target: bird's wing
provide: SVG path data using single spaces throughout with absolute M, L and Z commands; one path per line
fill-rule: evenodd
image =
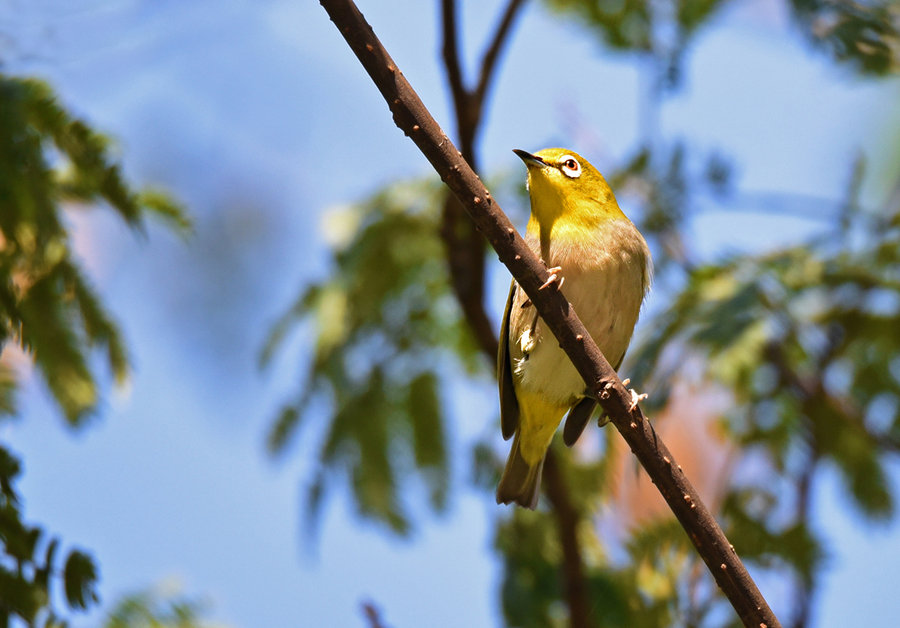
M 511 312 L 516 296 L 516 282 L 512 281 L 501 327 L 498 354 L 498 376 L 500 400 L 501 428 L 503 437 L 508 440 L 514 435 L 519 422 L 519 405 L 515 392 L 513 381 L 513 372 L 509 349 Z
M 563 437 L 565 445 L 569 447 L 573 446 L 585 428 L 597 405 L 597 401 L 591 397 L 583 397 L 577 404 L 572 407 L 567 416 L 563 432 Z
M 591 396 L 585 396 L 571 408 L 566 418 L 563 433 L 564 444 L 569 447 L 573 446 L 582 433 L 594 412 L 597 404 L 597 400 Z M 608 422 L 608 419 L 602 411 L 599 423 L 601 426 Z M 613 369 L 617 371 L 622 361 L 621 357 Z M 591 394 L 586 389 L 586 395 Z

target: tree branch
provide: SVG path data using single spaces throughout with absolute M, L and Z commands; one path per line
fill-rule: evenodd
M 448 193 L 444 201 L 440 234 L 445 246 L 451 285 L 464 316 L 481 349 L 489 360 L 495 360 L 498 342 L 495 330 L 484 307 L 484 281 L 485 261 L 484 240 L 472 221 L 466 218 L 463 206 L 454 194 Z M 475 92 L 465 88 L 458 49 L 458 30 L 454 0 L 442 0 L 442 50 L 445 69 L 455 109 L 461 153 L 473 170 L 477 171 L 475 147 L 489 84 L 501 52 L 523 0 L 510 0 L 484 55 Z M 588 625 L 586 594 L 580 544 L 577 534 L 578 513 L 573 510 L 564 514 L 557 509 L 557 505 L 571 504 L 566 483 L 558 474 L 555 481 L 544 483 L 544 490 L 557 516 L 560 544 L 564 549 L 561 576 L 567 595 L 571 628 L 583 628 Z M 547 455 L 550 467 L 556 464 L 552 449 Z
M 464 209 L 455 195 L 448 193 L 444 201 L 440 234 L 445 247 L 451 286 L 465 318 L 480 348 L 489 360 L 496 360 L 498 341 L 494 326 L 483 307 L 485 258 L 484 249 L 484 241 L 481 235 L 466 218 Z
M 553 513 L 556 519 L 563 553 L 565 599 L 569 610 L 569 627 L 574 628 L 589 628 L 591 624 L 585 577 L 577 531 L 580 515 L 577 509 L 572 503 L 554 451 L 552 447 L 547 453 L 543 471 L 546 494 L 552 505 Z
M 819 457 L 814 443 L 796 482 L 797 496 L 797 502 L 794 521 L 808 527 L 810 515 L 812 496 L 812 481 L 819 462 Z M 810 620 L 816 582 L 812 577 L 808 582 L 799 572 L 795 577 L 794 589 L 795 593 L 795 605 L 791 622 L 792 628 L 806 628 Z
M 470 220 L 465 219 L 465 210 L 453 194 L 448 193 L 444 201 L 441 220 L 440 235 L 444 243 L 451 285 L 458 302 L 481 350 L 491 359 L 497 354 L 497 339 L 492 324 L 483 307 L 485 255 L 483 239 Z M 474 145 L 477 131 L 478 114 L 473 114 L 473 98 L 464 85 L 457 43 L 458 33 L 455 0 L 442 0 L 443 60 L 456 114 L 459 140 L 463 157 L 476 170 Z
M 366 601 L 361 604 L 362 611 L 369 628 L 387 628 L 382 621 L 377 607 L 370 601 Z
M 754 628 L 772 628 L 780 624 L 717 523 L 639 408 L 629 411 L 631 396 L 559 290 L 539 290 L 549 276 L 545 267 L 528 247 L 482 183 L 431 115 L 382 45 L 352 0 L 319 0 L 322 5 L 387 101 L 395 122 L 416 144 L 460 201 L 478 228 L 483 233 L 530 299 L 614 424 L 623 436 L 683 527 L 712 574 L 745 625 Z
M 478 82 L 474 92 L 474 98 L 480 114 L 487 90 L 498 60 L 501 50 L 507 39 L 508 34 L 525 0 L 510 0 L 499 23 L 492 40 L 483 57 Z
M 472 101 L 471 95 L 467 89 L 462 75 L 461 64 L 458 48 L 458 30 L 456 18 L 456 5 L 455 0 L 442 0 L 441 4 L 442 14 L 442 55 L 457 118 L 457 124 L 463 152 L 468 161 L 473 157 L 473 147 L 471 142 L 476 125 L 471 123 L 469 118 Z M 471 127 L 471 134 L 465 131 Z

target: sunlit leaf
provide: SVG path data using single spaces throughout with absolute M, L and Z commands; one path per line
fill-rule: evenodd
M 181 230 L 187 227 L 187 220 L 177 204 L 160 191 L 137 192 L 131 189 L 112 154 L 110 141 L 67 112 L 47 85 L 37 80 L 11 78 L 0 74 L 0 336 L 5 342 L 12 340 L 31 353 L 49 389 L 71 425 L 77 426 L 96 409 L 99 398 L 98 385 L 89 359 L 94 349 L 104 349 L 106 361 L 118 384 L 124 382 L 128 371 L 128 357 L 121 334 L 72 255 L 69 235 L 62 219 L 64 202 L 76 201 L 83 206 L 105 205 L 115 211 L 132 227 L 140 230 L 147 213 L 160 215 Z M 3 410 L 11 409 L 12 395 L 5 377 L 0 402 Z
M 440 511 L 445 505 L 449 474 L 441 403 L 438 393 L 441 363 L 450 360 L 473 371 L 482 362 L 448 284 L 439 227 L 439 211 L 444 194 L 435 182 L 413 182 L 394 185 L 355 206 L 337 209 L 337 223 L 327 227 L 335 243 L 333 275 L 327 280 L 304 288 L 289 310 L 275 323 L 261 355 L 262 362 L 270 363 L 275 352 L 300 325 L 312 330 L 314 347 L 309 363 L 303 366 L 309 373 L 296 396 L 303 402 L 287 405 L 270 433 L 270 446 L 281 447 L 312 408 L 331 407 L 319 459 L 323 469 L 349 482 L 359 515 L 383 522 L 396 533 L 406 533 L 411 525 L 399 490 L 415 472 L 427 487 L 431 506 Z M 331 483 L 315 482 L 316 498 L 307 501 L 318 506 Z

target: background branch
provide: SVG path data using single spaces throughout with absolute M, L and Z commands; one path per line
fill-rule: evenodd
M 478 82 L 473 95 L 477 105 L 481 110 L 500 53 L 512 26 L 525 0 L 510 0 L 499 22 L 491 43 L 486 50 L 483 57 Z
M 465 217 L 465 210 L 453 194 L 447 193 L 442 211 L 440 234 L 445 246 L 445 253 L 452 287 L 456 298 L 482 352 L 493 359 L 497 351 L 497 338 L 492 324 L 483 306 L 485 264 L 484 241 L 472 222 Z M 479 124 L 481 103 L 476 103 L 464 84 L 458 47 L 458 30 L 456 16 L 456 5 L 454 0 L 442 0 L 442 56 L 456 116 L 460 150 L 466 161 L 476 170 L 475 141 Z
M 456 5 L 455 0 L 442 0 L 441 5 L 443 43 L 442 48 L 442 56 L 457 118 L 458 131 L 461 137 L 461 146 L 465 152 L 472 152 L 464 139 L 465 135 L 463 130 L 472 126 L 466 120 L 466 113 L 469 108 L 470 97 L 463 80 L 460 58 L 458 48 L 458 30 L 456 18 Z
M 569 610 L 569 623 L 572 628 L 588 628 L 591 624 L 585 574 L 581 556 L 580 544 L 577 533 L 580 513 L 571 500 L 568 489 L 555 453 L 552 448 L 547 453 L 543 471 L 544 490 L 551 504 L 553 513 L 558 526 L 563 556 L 564 576 L 563 580 L 565 597 Z
M 483 233 L 530 299 L 608 415 L 660 491 L 746 627 L 771 628 L 780 624 L 717 523 L 639 408 L 629 412 L 630 395 L 560 292 L 539 289 L 549 276 L 546 269 L 528 247 L 477 176 L 428 111 L 351 0 L 321 0 L 322 5 L 387 101 L 395 122 L 416 144 L 459 200 L 478 228 Z
M 482 351 L 491 363 L 496 359 L 498 343 L 494 327 L 484 307 L 485 242 L 472 221 L 467 218 L 463 206 L 454 194 L 448 192 L 444 201 L 440 234 L 444 244 L 451 285 L 464 316 Z M 525 1 L 509 0 L 483 57 L 477 85 L 474 90 L 467 89 L 462 73 L 458 44 L 459 37 L 455 0 L 442 0 L 442 56 L 456 114 L 460 151 L 473 170 L 478 171 L 475 147 L 489 87 L 501 52 L 508 39 L 513 23 Z M 554 451 L 549 450 L 547 464 L 553 468 L 554 478 L 542 486 L 556 517 L 560 545 L 564 548 L 561 575 L 569 612 L 569 625 L 573 628 L 586 628 L 590 623 L 580 541 L 577 535 L 579 512 L 567 507 L 571 502 L 567 484 L 559 474 Z
M 366 601 L 361 604 L 362 613 L 367 623 L 368 628 L 387 628 L 387 626 L 383 623 L 378 609 L 372 601 Z

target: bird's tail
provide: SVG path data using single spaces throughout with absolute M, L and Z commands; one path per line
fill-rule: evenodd
M 498 504 L 507 504 L 514 502 L 525 508 L 535 509 L 537 504 L 544 458 L 534 465 L 530 465 L 523 457 L 520 451 L 520 432 L 517 431 L 515 435 L 508 459 L 497 489 L 496 498 Z

